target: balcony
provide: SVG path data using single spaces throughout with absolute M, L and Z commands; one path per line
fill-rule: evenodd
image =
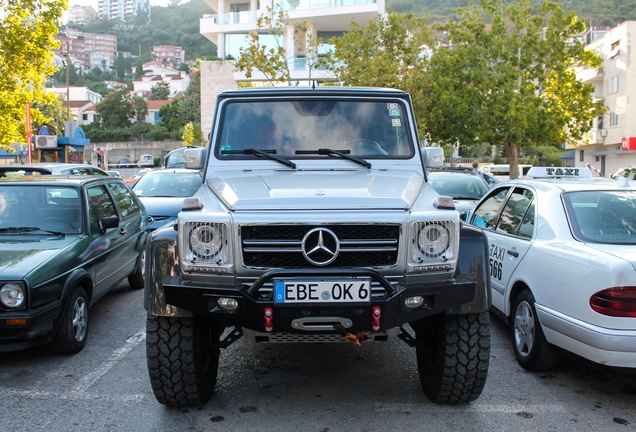
M 288 14 L 290 22 L 299 22 L 306 20 L 313 22 L 320 31 L 348 31 L 352 17 L 364 26 L 379 13 L 378 5 L 376 0 L 303 0 L 289 1 L 282 0 L 282 7 Z M 200 34 L 210 38 L 206 35 L 218 33 L 235 33 L 245 31 L 255 30 L 258 17 L 267 10 L 251 10 L 253 11 L 234 12 L 219 14 L 205 14 L 200 21 Z

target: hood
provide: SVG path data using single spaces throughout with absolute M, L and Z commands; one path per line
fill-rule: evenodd
M 616 258 L 625 260 L 629 262 L 634 268 L 636 271 L 636 248 L 634 245 L 602 244 L 590 243 L 586 243 L 586 246 L 596 250 L 604 252 Z
M 144 205 L 147 215 L 152 216 L 153 218 L 153 222 L 149 227 L 151 231 L 176 220 L 178 213 L 181 211 L 185 198 L 181 197 L 140 197 L 140 199 Z
M 47 261 L 77 241 L 77 236 L 69 236 L 63 237 L 59 236 L 42 236 L 4 235 L 0 237 L 0 278 L 10 279 L 14 280 L 21 279 L 27 274 Z
M 140 199 L 144 205 L 146 211 L 149 216 L 176 216 L 181 211 L 185 197 L 140 197 Z
M 208 185 L 227 207 L 234 211 L 251 210 L 276 210 L 297 209 L 301 210 L 356 209 L 410 209 L 424 183 L 423 176 L 415 171 L 401 170 L 355 170 L 329 171 L 325 170 L 307 171 L 264 171 L 231 171 L 218 173 L 207 181 Z

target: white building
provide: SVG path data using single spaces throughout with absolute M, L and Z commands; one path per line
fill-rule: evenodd
M 147 15 L 150 20 L 150 7 L 149 0 L 99 0 L 98 7 L 98 11 L 101 16 L 106 19 L 112 20 L 116 19 L 121 20 L 135 16 L 141 11 Z
M 72 6 L 69 10 L 68 15 L 68 21 L 78 24 L 87 24 L 92 20 L 98 18 L 98 14 L 92 6 L 85 6 L 76 4 Z
M 191 80 L 189 75 L 185 72 L 153 61 L 143 64 L 144 75 L 137 78 L 133 81 L 133 95 L 141 96 L 147 98 L 150 93 L 152 88 L 158 83 L 163 81 L 169 85 L 170 89 L 169 99 L 172 99 L 182 92 L 186 90 Z
M 607 177 L 622 167 L 636 164 L 636 65 L 631 60 L 636 54 L 636 42 L 631 38 L 636 32 L 636 21 L 627 21 L 607 31 L 601 38 L 590 43 L 586 48 L 599 54 L 604 61 L 599 69 L 586 68 L 577 72 L 578 78 L 595 86 L 594 98 L 604 99 L 607 110 L 605 114 L 594 120 L 592 130 L 588 133 L 587 140 L 569 151 L 574 151 L 574 166 L 584 166 L 588 163 L 600 170 Z
M 72 120 L 76 120 L 80 126 L 81 125 L 92 123 L 95 118 L 95 112 L 90 110 L 103 99 L 100 94 L 90 90 L 86 87 L 70 86 L 68 88 L 64 85 L 58 85 L 50 88 L 46 88 L 46 92 L 56 94 L 63 102 L 65 109 L 67 106 Z M 67 98 L 67 91 L 68 93 L 68 101 Z
M 326 42 L 332 37 L 341 35 L 349 30 L 352 19 L 363 26 L 380 14 L 385 14 L 385 0 L 205 0 L 214 12 L 201 18 L 200 23 L 200 33 L 217 46 L 217 56 L 224 60 L 228 55 L 238 59 L 242 47 L 246 48 L 248 44 L 248 33 L 259 30 L 257 24 L 258 17 L 277 4 L 287 12 L 289 18 L 281 43 L 289 54 L 289 69 L 293 80 L 301 81 L 310 79 L 319 81 L 333 79 L 332 75 L 326 71 L 309 71 L 307 59 L 301 56 L 294 57 L 294 53 L 298 52 L 298 40 L 294 36 L 295 26 L 300 23 L 308 24 L 307 33 L 323 40 L 323 45 L 319 47 L 319 52 L 328 50 Z M 207 136 L 210 131 L 216 95 L 224 90 L 237 87 L 239 82 L 248 81 L 244 73 L 235 71 L 233 61 L 208 61 L 201 64 L 201 120 L 204 136 Z M 252 75 L 251 81 L 262 81 L 266 80 L 262 73 L 255 71 Z

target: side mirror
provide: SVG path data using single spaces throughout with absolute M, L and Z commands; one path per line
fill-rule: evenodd
M 423 165 L 427 168 L 439 168 L 443 166 L 444 160 L 444 152 L 443 148 L 439 147 L 420 147 Z
M 107 229 L 119 227 L 119 217 L 115 216 L 110 216 L 108 217 L 104 217 L 101 221 L 101 230 L 103 234 Z
M 199 170 L 203 169 L 207 155 L 207 146 L 202 148 L 194 148 L 185 150 L 183 160 L 185 168 L 191 169 L 195 169 Z

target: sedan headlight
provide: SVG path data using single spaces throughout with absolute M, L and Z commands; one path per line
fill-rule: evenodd
M 20 284 L 16 283 L 6 283 L 0 287 L 0 301 L 4 307 L 15 309 L 18 308 L 24 304 L 25 298 L 25 291 L 24 287 Z

